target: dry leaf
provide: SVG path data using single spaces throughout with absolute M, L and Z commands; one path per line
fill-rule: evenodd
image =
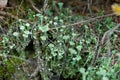
M 120 16 L 120 5 L 116 4 L 113 4 L 112 7 L 113 12 L 117 15 Z

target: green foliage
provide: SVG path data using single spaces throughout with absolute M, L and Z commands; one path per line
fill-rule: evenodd
M 117 65 L 111 65 L 112 63 L 113 58 L 112 57 L 108 58 L 105 57 L 106 47 L 103 48 L 101 52 L 102 57 L 98 57 L 98 59 L 96 59 L 96 65 L 95 67 L 91 65 L 93 58 L 94 60 L 94 56 L 96 53 L 96 45 L 99 44 L 99 39 L 98 41 L 99 36 L 103 36 L 104 32 L 114 27 L 115 23 L 112 22 L 112 18 L 108 17 L 104 21 L 100 22 L 99 21 L 95 21 L 94 26 L 96 28 L 90 28 L 90 23 L 83 24 L 82 27 L 77 27 L 69 25 L 67 25 L 78 20 L 77 17 L 82 17 L 80 16 L 73 16 L 69 15 L 69 11 L 70 12 L 68 8 L 63 10 L 63 3 L 53 3 L 53 7 L 51 9 L 50 8 L 46 14 L 35 14 L 29 17 L 34 21 L 34 20 L 36 21 L 32 23 L 26 22 L 24 22 L 21 20 L 16 21 L 11 27 L 7 34 L 3 36 L 3 40 L 2 40 L 1 44 L 4 48 L 1 53 L 6 55 L 13 54 L 13 55 L 17 54 L 16 56 L 20 58 L 18 61 L 22 59 L 27 59 L 25 48 L 29 43 L 31 39 L 39 41 L 40 44 L 39 45 L 40 47 L 35 48 L 35 56 L 40 56 L 42 60 L 44 60 L 44 61 L 43 65 L 47 67 L 44 70 L 47 68 L 47 71 L 52 73 L 51 77 L 55 75 L 63 76 L 65 78 L 76 78 L 79 80 L 109 80 L 109 79 L 113 80 L 117 80 L 117 71 L 119 70 L 120 66 L 116 64 Z M 15 68 L 16 60 L 12 60 L 14 64 L 10 63 L 6 58 L 3 60 L 7 60 L 3 63 L 6 64 L 8 70 L 7 70 L 9 74 L 13 73 L 17 71 Z M 53 8 L 56 8 L 56 5 L 58 5 L 59 11 L 58 15 L 57 12 L 53 17 L 54 13 L 52 11 Z M 6 75 L 1 72 L 3 72 L 0 66 L 0 70 L 1 74 L 0 75 Z M 115 34 L 112 38 L 115 39 L 113 42 L 115 43 L 116 39 Z M 42 51 L 40 55 L 36 53 L 40 51 Z M 23 63 L 18 63 L 19 66 Z M 38 45 L 38 44 L 34 44 L 34 46 Z M 114 44 L 110 46 L 114 47 Z

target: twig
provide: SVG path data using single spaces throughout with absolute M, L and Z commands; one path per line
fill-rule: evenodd
M 44 13 L 46 9 L 48 4 L 48 0 L 45 0 L 44 3 L 43 7 Z
M 85 20 L 71 24 L 67 25 L 68 26 L 73 26 L 81 24 L 88 22 L 94 21 L 98 19 L 107 17 L 112 16 L 115 14 L 113 13 L 105 15 L 102 16 L 98 16 L 93 18 L 91 18 L 87 20 Z
M 120 23 L 118 24 L 117 25 L 117 26 L 112 29 L 109 30 L 105 32 L 103 36 L 101 41 L 101 45 L 103 45 L 104 44 L 107 39 L 108 41 L 108 39 L 113 33 L 114 31 L 115 33 L 116 29 L 118 29 L 120 27 Z
M 92 66 L 95 66 L 96 62 L 96 61 L 98 58 L 98 57 L 100 54 L 102 46 L 107 42 L 107 50 L 108 48 L 107 52 L 106 56 L 107 55 L 106 57 L 110 57 L 111 56 L 110 45 L 111 45 L 110 42 L 110 37 L 116 30 L 117 29 L 120 27 L 120 24 L 116 24 L 118 25 L 112 29 L 109 30 L 105 32 L 103 36 L 101 42 L 100 40 L 100 44 L 98 48 L 98 51 L 95 52 L 95 54 L 94 58 L 92 62 Z
M 96 62 L 97 57 L 98 59 L 99 54 L 101 51 L 101 46 L 99 45 L 100 43 L 100 39 L 98 39 L 98 42 L 96 46 L 95 55 L 91 63 L 92 66 L 95 66 Z
M 28 20 L 21 19 L 17 16 L 13 15 L 12 14 L 8 12 L 0 11 L 0 14 L 4 16 L 10 17 L 17 20 L 21 20 L 23 22 L 28 22 L 32 24 L 34 23 L 32 22 L 31 22 Z
M 0 14 L 6 16 L 10 16 L 11 18 L 18 19 L 18 17 L 13 15 L 10 13 L 2 11 L 0 11 Z
M 0 33 L 1 31 L 4 35 L 5 33 L 5 29 L 3 29 L 3 28 L 0 24 Z
M 107 42 L 107 50 L 108 48 L 106 56 L 109 57 L 111 56 L 111 52 L 110 47 L 111 46 L 110 39 L 111 36 L 116 30 L 117 29 L 120 27 L 120 24 L 116 24 L 118 25 L 112 29 L 109 30 L 105 32 L 105 33 L 102 38 L 101 42 L 101 46 L 102 45 Z
M 31 5 L 35 11 L 36 10 L 39 14 L 40 13 L 42 12 L 36 7 L 34 2 L 31 0 L 27 0 Z
M 120 33 L 120 31 L 116 30 L 114 30 L 114 32 L 119 33 Z
M 91 16 L 92 16 L 92 11 L 90 5 L 91 7 L 92 1 L 93 0 L 87 0 L 87 4 L 88 2 L 87 7 L 89 11 Z
M 72 24 L 65 24 L 66 27 L 73 26 L 86 23 L 88 22 L 97 21 L 95 20 L 107 17 L 112 16 L 115 14 L 113 13 L 105 15 L 102 16 L 98 16 L 93 18 L 91 18 L 87 20 L 80 21 Z M 61 28 L 63 26 L 59 26 L 56 28 Z M 51 30 L 57 29 L 55 28 L 51 28 Z M 81 27 L 81 26 L 80 25 L 80 27 Z

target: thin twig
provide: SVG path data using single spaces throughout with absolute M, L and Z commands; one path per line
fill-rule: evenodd
M 9 17 L 16 19 L 20 19 L 18 17 L 13 15 L 10 13 L 2 11 L 0 11 L 0 14 L 6 16 L 11 16 Z
M 99 55 L 100 55 L 101 50 L 104 44 L 107 43 L 107 50 L 108 48 L 107 52 L 106 56 L 107 55 L 106 57 L 110 57 L 111 56 L 110 45 L 111 45 L 110 42 L 110 38 L 111 36 L 116 30 L 117 29 L 120 27 L 120 24 L 116 24 L 118 25 L 116 26 L 112 29 L 109 30 L 105 32 L 103 36 L 101 42 L 100 40 L 100 44 L 98 50 L 95 54 L 94 58 L 92 62 L 92 66 L 95 66 L 96 62 L 96 60 L 97 60 Z
M 101 16 L 96 16 L 98 17 L 91 18 L 87 20 L 80 21 L 72 24 L 66 25 L 69 26 L 73 26 L 81 24 L 88 22 L 90 22 L 94 21 L 98 19 L 107 17 L 115 15 L 113 14 L 115 13 L 110 13 L 112 14 L 109 14 Z
M 120 23 L 118 24 L 117 25 L 117 26 L 112 29 L 109 30 L 105 32 L 103 36 L 101 41 L 101 45 L 103 45 L 104 44 L 106 40 L 109 40 L 107 39 L 111 37 L 110 36 L 114 33 L 113 32 L 117 31 L 115 30 L 118 29 L 120 27 Z
M 45 0 L 44 3 L 43 7 L 44 13 L 46 9 L 48 4 L 48 0 Z
M 86 23 L 90 22 L 95 21 L 98 19 L 105 18 L 106 17 L 113 16 L 115 14 L 113 13 L 105 15 L 102 16 L 99 16 L 85 20 L 80 21 L 72 24 L 65 24 L 66 27 L 73 26 Z M 52 30 L 63 27 L 61 26 L 56 27 L 58 28 L 51 28 L 51 30 Z M 81 27 L 81 26 L 80 25 L 80 27 Z
M 36 7 L 34 2 L 31 0 L 27 0 L 31 5 L 35 11 L 36 10 L 39 14 L 40 13 L 42 12 Z

